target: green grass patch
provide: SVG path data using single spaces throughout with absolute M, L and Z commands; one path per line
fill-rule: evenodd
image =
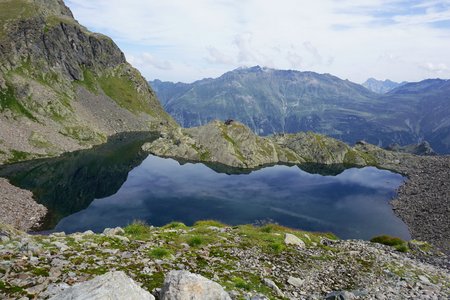
M 48 277 L 49 275 L 49 271 L 47 269 L 41 268 L 40 269 L 39 267 L 34 269 L 33 268 L 32 273 L 37 276 L 41 276 Z
M 381 235 L 383 236 L 378 236 L 371 239 L 370 241 L 374 243 L 377 243 L 386 245 L 394 247 L 397 251 L 403 252 L 407 252 L 409 249 L 406 241 L 402 240 L 401 238 L 389 236 L 387 235 Z
M 169 257 L 172 254 L 170 250 L 163 248 L 154 248 L 150 250 L 148 254 L 149 254 L 149 256 L 155 259 L 161 259 Z
M 143 112 L 150 114 L 153 113 L 145 97 L 144 97 L 137 92 L 137 88 L 131 80 L 125 77 L 113 76 L 104 76 L 99 78 L 98 82 L 99 82 L 101 88 L 106 95 L 112 99 L 120 106 L 136 114 Z
M 143 240 L 144 239 L 148 239 L 150 235 L 151 231 L 151 230 L 150 226 L 143 221 L 134 221 L 134 222 L 128 225 L 124 228 L 125 234 L 135 239 Z
M 13 156 L 6 161 L 8 163 L 12 163 L 21 161 L 29 159 L 33 156 L 31 153 L 15 150 L 11 150 L 10 152 L 12 155 Z
M 26 109 L 20 101 L 16 98 L 14 89 L 10 86 L 8 84 L 6 89 L 4 89 L 0 90 L 0 112 L 4 112 L 7 109 L 11 111 L 20 116 L 23 116 L 29 118 L 30 120 L 37 121 L 37 119 L 32 115 L 30 111 Z
M 232 283 L 233 281 L 235 287 L 241 289 L 247 290 L 247 291 L 251 290 L 251 285 L 245 280 L 240 277 L 235 277 L 232 279 Z
M 84 87 L 89 91 L 95 94 L 99 93 L 98 92 L 98 87 L 97 80 L 94 74 L 89 70 L 85 68 L 83 70 L 83 80 L 81 81 L 76 81 L 77 84 L 79 84 Z
M 188 228 L 184 223 L 175 221 L 170 223 L 162 227 L 164 229 L 183 229 Z
M 202 236 L 198 235 L 196 235 L 189 237 L 187 240 L 187 244 L 192 247 L 197 247 L 208 244 L 208 242 L 206 238 Z
M 218 221 L 212 220 L 201 220 L 203 221 L 199 221 L 195 222 L 193 227 L 215 227 L 222 228 L 227 227 L 227 225 L 222 223 Z
M 15 294 L 17 293 L 22 294 L 24 291 L 25 290 L 21 287 L 17 286 L 13 286 L 4 282 L 0 280 L 0 291 L 9 294 Z

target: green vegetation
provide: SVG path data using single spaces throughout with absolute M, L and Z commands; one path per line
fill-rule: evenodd
M 14 149 L 9 152 L 12 154 L 12 157 L 7 160 L 6 163 L 12 163 L 29 159 L 33 156 L 31 153 L 15 150 Z
M 344 164 L 352 166 L 355 165 L 357 165 L 357 160 L 358 156 L 356 151 L 352 150 L 349 150 L 345 155 L 344 160 Z
M 154 248 L 149 251 L 149 256 L 155 259 L 162 259 L 171 256 L 171 251 L 167 249 L 163 248 Z
M 225 125 L 221 125 L 220 130 L 221 128 L 222 137 L 227 141 L 233 146 L 236 157 L 242 162 L 245 163 L 245 159 L 242 153 L 239 148 L 239 146 L 228 134 L 227 129 Z
M 207 244 L 207 240 L 202 236 L 198 235 L 197 235 L 190 237 L 187 241 L 188 245 L 192 247 L 199 247 L 199 246 Z
M 201 220 L 203 221 L 198 221 L 194 223 L 194 227 L 198 228 L 199 227 L 215 227 L 222 228 L 227 226 L 227 225 L 222 223 L 218 221 L 212 220 Z
M 81 85 L 91 92 L 95 94 L 99 93 L 98 92 L 98 89 L 97 80 L 95 76 L 89 69 L 85 68 L 83 70 L 83 80 L 81 81 L 77 81 L 75 82 Z
M 134 222 L 130 224 L 124 228 L 125 234 L 130 236 L 136 239 L 148 239 L 151 232 L 151 229 L 145 222 L 141 221 L 134 221 Z
M 136 114 L 143 112 L 150 114 L 153 113 L 145 98 L 137 92 L 137 89 L 135 85 L 130 79 L 126 77 L 114 76 L 104 76 L 99 78 L 99 82 L 100 86 L 105 94 L 116 102 L 120 106 Z
M 94 132 L 91 128 L 84 126 L 67 126 L 60 133 L 66 136 L 70 137 L 83 143 L 84 142 L 106 142 L 107 139 L 105 135 L 97 132 Z
M 386 235 L 381 235 L 383 236 L 378 236 L 371 239 L 370 241 L 374 243 L 377 243 L 386 245 L 394 247 L 397 251 L 402 252 L 407 252 L 409 249 L 407 242 L 397 237 L 394 237 Z
M 82 28 L 84 28 L 82 26 L 77 23 L 74 19 L 65 16 L 51 15 L 47 17 L 45 26 L 44 31 L 44 32 L 48 32 L 51 29 L 63 23 L 64 24 L 66 24 L 76 26 Z
M 24 116 L 30 119 L 30 120 L 37 121 L 35 117 L 23 106 L 21 102 L 16 98 L 14 90 L 12 87 L 8 85 L 6 89 L 4 89 L 0 90 L 0 112 L 4 112 L 7 109 L 11 111 L 20 116 Z
M 188 227 L 183 223 L 181 222 L 172 222 L 168 224 L 162 227 L 162 228 L 167 229 L 183 229 Z

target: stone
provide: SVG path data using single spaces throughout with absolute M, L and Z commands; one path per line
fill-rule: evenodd
M 304 281 L 304 280 L 301 279 L 296 277 L 291 276 L 289 277 L 287 282 L 291 285 L 297 287 L 301 287 L 303 285 Z
M 285 238 L 285 244 L 288 245 L 293 245 L 297 246 L 301 248 L 303 248 L 306 246 L 304 242 L 299 238 L 296 236 L 292 234 L 286 233 Z
M 326 295 L 325 300 L 350 300 L 355 299 L 355 295 L 353 293 L 346 291 L 334 291 L 336 292 L 332 292 Z
M 421 275 L 418 276 L 418 277 L 421 282 L 425 284 L 429 284 L 431 283 L 429 279 L 425 276 Z
M 200 275 L 194 274 L 187 271 L 171 271 L 165 276 L 164 285 L 161 291 L 161 300 L 201 300 L 205 299 L 226 300 L 232 300 L 226 291 L 218 284 Z
M 276 294 L 280 297 L 284 298 L 285 296 L 284 294 L 275 283 L 275 282 L 270 279 L 266 278 L 264 278 L 263 281 L 264 284 L 274 290 Z
M 66 244 L 59 242 L 55 241 L 57 242 L 53 242 L 52 244 L 57 247 L 60 251 L 64 252 L 68 250 L 69 250 L 69 248 Z
M 115 228 L 107 228 L 103 231 L 103 235 L 104 234 L 108 236 L 112 236 L 121 235 L 125 234 L 125 232 L 121 227 L 117 227 Z
M 114 272 L 110 272 L 86 282 L 80 283 L 66 289 L 52 297 L 51 300 L 98 300 L 112 299 L 120 300 L 118 299 L 137 300 L 155 300 L 154 296 L 147 291 L 144 290 L 123 272 L 119 271 Z

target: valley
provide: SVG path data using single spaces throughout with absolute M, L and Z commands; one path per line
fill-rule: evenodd
M 56 0 L 0 0 L 0 299 L 205 299 L 243 300 L 291 299 L 445 299 L 450 293 L 450 217 L 450 121 L 450 80 L 429 79 L 418 82 L 367 81 L 364 86 L 332 75 L 262 67 L 240 67 L 217 78 L 207 78 L 189 84 L 158 81 L 149 82 L 127 59 L 141 68 L 144 61 L 159 70 L 172 71 L 172 64 L 148 55 L 126 55 L 111 38 L 80 25 L 67 5 L 83 10 L 106 3 Z M 94 16 L 104 27 L 112 24 L 101 19 L 108 9 Z M 310 52 L 315 48 L 307 43 L 302 45 Z M 130 7 L 118 11 L 126 15 Z

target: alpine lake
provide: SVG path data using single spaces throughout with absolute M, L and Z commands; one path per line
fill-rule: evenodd
M 125 226 L 138 219 L 154 226 L 161 226 L 176 220 L 190 226 L 198 220 L 217 220 L 229 225 L 277 223 L 289 227 L 310 231 L 331 232 L 341 238 L 350 239 L 369 239 L 378 235 L 386 234 L 407 239 L 411 238 L 407 226 L 395 215 L 389 203 L 404 180 L 401 175 L 372 167 L 358 168 L 346 168 L 340 165 L 334 166 L 312 165 L 290 166 L 282 165 L 268 166 L 253 170 L 230 168 L 222 165 L 197 163 L 153 156 L 143 152 L 141 148 L 144 142 L 158 138 L 155 133 L 126 133 L 111 137 L 107 143 L 90 149 L 68 153 L 56 158 L 34 160 L 0 167 L 0 177 L 8 178 L 12 184 L 33 192 L 36 201 L 47 207 L 49 212 L 40 231 L 62 231 L 69 233 L 90 230 L 99 232 L 108 227 Z

